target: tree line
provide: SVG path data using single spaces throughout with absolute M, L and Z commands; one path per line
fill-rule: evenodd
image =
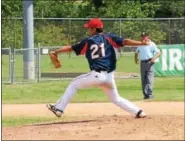
M 39 18 L 89 18 L 93 17 L 112 18 L 176 18 L 185 16 L 185 2 L 182 0 L 127 0 L 51 0 L 33 0 L 34 10 L 34 17 Z M 105 29 L 106 31 L 110 30 L 116 33 L 132 38 L 138 39 L 139 35 L 142 30 L 147 30 L 157 43 L 167 43 L 169 38 L 174 36 L 179 39 L 179 42 L 183 42 L 184 33 L 181 30 L 184 29 L 184 22 L 182 21 L 173 22 L 169 23 L 169 21 L 160 22 L 152 21 L 105 21 Z M 34 42 L 36 47 L 38 42 L 45 46 L 58 45 L 64 45 L 73 43 L 81 39 L 87 35 L 87 33 L 81 29 L 84 21 L 78 20 L 74 21 L 66 20 L 67 21 L 61 20 L 34 20 Z M 2 47 L 12 46 L 16 48 L 22 48 L 22 42 L 23 20 L 13 20 L 9 18 L 16 17 L 23 17 L 23 1 L 21 0 L 12 1 L 2 0 L 2 7 L 1 11 L 2 21 Z

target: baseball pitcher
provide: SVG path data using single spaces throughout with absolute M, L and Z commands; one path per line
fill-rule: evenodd
M 78 55 L 85 55 L 89 65 L 90 71 L 89 73 L 81 75 L 74 79 L 68 86 L 61 98 L 57 101 L 55 105 L 47 104 L 48 109 L 54 113 L 58 118 L 62 115 L 67 105 L 70 101 L 72 97 L 79 89 L 88 88 L 94 86 L 101 88 L 107 95 L 112 102 L 137 118 L 141 118 L 146 117 L 146 115 L 143 110 L 142 110 L 129 101 L 121 97 L 118 92 L 114 77 L 114 72 L 116 69 L 117 54 L 117 50 L 122 46 L 127 45 L 133 46 L 144 45 L 148 45 L 147 41 L 137 41 L 123 38 L 116 35 L 112 33 L 103 33 L 103 22 L 98 18 L 92 18 L 88 23 L 83 26 L 87 28 L 90 35 L 90 37 L 84 39 L 78 43 L 74 45 L 58 49 L 50 53 L 50 57 L 53 56 L 54 60 L 57 60 L 57 64 L 56 67 L 61 66 L 58 64 L 57 55 L 60 53 L 69 52 L 74 51 Z

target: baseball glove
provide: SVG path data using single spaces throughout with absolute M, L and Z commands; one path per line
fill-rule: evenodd
M 60 68 L 61 66 L 61 64 L 58 58 L 56 53 L 52 53 L 50 51 L 48 55 L 50 56 L 51 61 L 55 68 Z

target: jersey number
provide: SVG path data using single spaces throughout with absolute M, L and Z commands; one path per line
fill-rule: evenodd
M 97 44 L 96 44 L 91 45 L 90 49 L 92 50 L 91 56 L 93 60 L 94 59 L 101 57 L 104 57 L 105 55 L 105 50 L 104 43 L 102 43 L 102 45 L 101 43 L 99 47 Z

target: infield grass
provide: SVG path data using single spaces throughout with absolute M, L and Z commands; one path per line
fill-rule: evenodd
M 70 122 L 68 121 L 75 119 L 71 117 L 64 117 L 60 118 L 52 117 L 3 117 L 2 120 L 2 127 L 12 127 L 16 126 L 31 125 L 47 124 L 49 125 L 50 123 L 54 124 L 54 122 Z
M 69 81 L 52 81 L 48 82 L 33 83 L 25 84 L 8 85 L 2 84 L 2 103 L 10 104 L 23 103 L 29 104 L 40 103 L 52 103 L 56 102 L 63 92 L 69 83 Z M 150 101 L 184 101 L 184 77 L 172 77 L 168 78 L 164 77 L 155 78 L 154 89 L 155 98 Z M 65 117 L 61 119 L 53 117 L 15 117 L 10 117 L 2 116 L 2 127 L 24 126 L 25 125 L 27 126 L 35 124 L 45 124 L 57 122 L 63 122 L 74 121 L 74 119 L 70 119 L 73 117 Z M 116 81 L 120 95 L 130 100 L 135 101 L 140 100 L 144 97 L 142 95 L 141 88 L 140 79 L 117 79 Z M 76 95 L 73 97 L 71 102 L 109 102 L 107 97 L 101 90 L 94 88 L 83 90 L 78 91 Z

